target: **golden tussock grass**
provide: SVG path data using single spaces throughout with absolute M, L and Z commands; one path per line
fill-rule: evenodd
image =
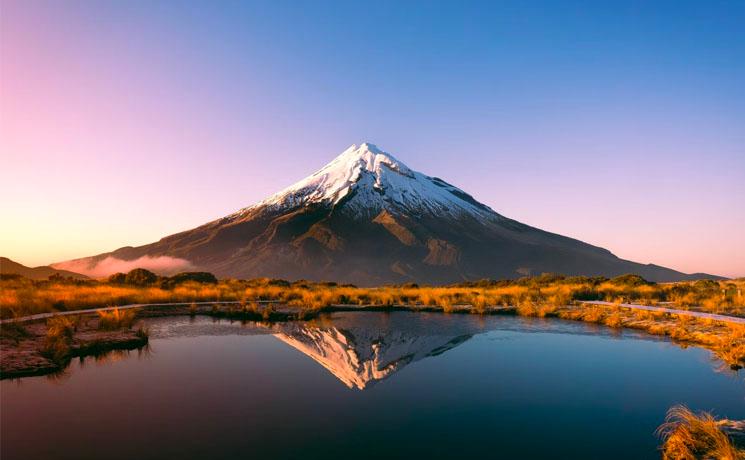
M 230 307 L 232 312 L 252 316 L 261 316 L 265 313 L 251 302 L 267 300 L 277 301 L 305 312 L 315 312 L 334 305 L 406 306 L 410 308 L 438 309 L 447 313 L 468 311 L 479 315 L 503 311 L 537 317 L 553 317 L 601 324 L 611 327 L 629 327 L 655 334 L 668 336 L 677 341 L 703 345 L 713 350 L 734 368 L 745 364 L 745 334 L 739 329 L 729 328 L 717 322 L 615 307 L 581 306 L 576 303 L 586 300 L 605 300 L 619 304 L 633 302 L 649 304 L 668 302 L 667 306 L 728 314 L 745 314 L 742 292 L 745 288 L 745 280 L 729 281 L 704 281 L 656 284 L 628 275 L 612 279 L 543 275 L 538 277 L 509 281 L 485 281 L 448 286 L 423 286 L 411 285 L 368 287 L 299 281 L 294 283 L 271 279 L 241 280 L 229 279 L 211 283 L 188 281 L 179 284 L 159 283 L 143 286 L 111 283 L 104 281 L 33 281 L 21 278 L 0 279 L 0 315 L 5 318 L 49 311 L 72 310 L 133 303 L 221 301 L 241 301 L 240 307 Z M 133 320 L 128 313 L 118 311 L 101 316 L 102 327 L 130 327 Z M 191 315 L 199 311 L 195 303 L 187 309 Z M 219 307 L 213 307 L 212 315 L 224 313 Z
M 76 316 L 59 316 L 50 318 L 46 322 L 47 327 L 43 354 L 55 362 L 61 362 L 69 355 L 70 349 L 74 335 L 78 328 L 80 317 Z
M 190 281 L 173 286 L 168 285 L 136 286 L 93 281 L 86 282 L 34 281 L 23 279 L 0 279 L 0 313 L 3 318 L 45 312 L 96 308 L 105 305 L 121 305 L 135 303 L 257 300 L 276 300 L 305 308 L 317 309 L 336 304 L 408 305 L 443 306 L 471 305 L 482 311 L 491 306 L 518 306 L 529 303 L 560 307 L 578 300 L 605 300 L 618 303 L 634 302 L 648 304 L 671 302 L 674 307 L 731 314 L 745 314 L 744 281 L 717 282 L 713 281 L 657 284 L 611 280 L 599 281 L 592 278 L 539 278 L 499 282 L 485 282 L 443 287 L 391 286 L 367 288 L 337 285 L 333 283 L 288 282 L 271 280 L 223 280 L 215 284 Z
M 686 407 L 679 405 L 671 408 L 668 412 L 664 423 L 658 428 L 657 433 L 663 439 L 662 452 L 663 460 L 689 460 L 704 459 L 737 460 L 745 459 L 745 451 L 736 447 L 732 440 L 722 429 L 724 423 L 715 419 L 711 414 L 705 412 L 695 413 Z
M 97 311 L 98 319 L 98 328 L 101 330 L 115 330 L 123 328 L 131 328 L 135 320 L 136 313 L 133 309 L 121 310 L 117 307 L 112 310 L 101 310 Z

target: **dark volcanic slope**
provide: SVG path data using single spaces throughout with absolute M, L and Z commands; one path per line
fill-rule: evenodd
M 232 215 L 191 230 L 167 237 L 156 243 L 136 248 L 128 247 L 94 257 L 54 265 L 79 271 L 95 269 L 101 261 L 140 259 L 144 267 L 154 260 L 168 260 L 174 263 L 213 272 L 222 277 L 274 277 L 290 279 L 331 280 L 367 285 L 413 281 L 424 283 L 445 283 L 486 278 L 510 278 L 553 271 L 569 275 L 615 275 L 635 273 L 655 282 L 712 277 L 704 274 L 689 275 L 654 265 L 644 265 L 620 259 L 608 251 L 573 239 L 543 231 L 501 216 L 466 193 L 441 180 L 413 171 L 391 156 L 368 144 L 353 146 L 318 172 L 262 202 Z

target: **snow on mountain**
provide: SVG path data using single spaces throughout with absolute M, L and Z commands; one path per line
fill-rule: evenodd
M 239 214 L 262 208 L 273 211 L 285 210 L 313 204 L 324 204 L 335 206 L 343 202 L 344 208 L 356 214 L 375 215 L 383 210 L 418 214 L 424 212 L 456 216 L 463 213 L 485 217 L 496 215 L 490 208 L 475 201 L 470 195 L 440 179 L 427 176 L 411 169 L 392 155 L 369 143 L 352 145 L 320 170 L 257 204 L 240 211 Z
M 144 267 L 165 274 L 173 269 L 208 271 L 220 277 L 250 278 L 263 277 L 290 279 L 327 280 L 364 285 L 412 282 L 442 284 L 486 278 L 512 278 L 547 272 L 562 273 L 567 275 L 610 276 L 633 273 L 654 281 L 669 281 L 707 277 L 700 274 L 689 275 L 654 265 L 644 265 L 618 258 L 608 250 L 529 226 L 500 215 L 459 189 L 440 179 L 416 172 L 394 157 L 371 144 L 366 143 L 359 146 L 353 145 L 319 171 L 259 203 L 228 216 L 139 247 L 123 247 L 109 253 L 60 263 L 53 266 L 93 276 L 105 276 L 122 267 Z

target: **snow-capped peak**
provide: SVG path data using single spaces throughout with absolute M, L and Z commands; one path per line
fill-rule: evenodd
M 333 160 L 315 173 L 246 210 L 264 207 L 273 210 L 323 203 L 335 206 L 344 200 L 344 209 L 371 214 L 382 210 L 397 211 L 429 211 L 441 213 L 456 214 L 464 212 L 480 214 L 493 213 L 489 208 L 477 202 L 466 193 L 439 179 L 430 177 L 412 170 L 392 155 L 369 143 L 352 145 Z
M 362 169 L 369 172 L 375 173 L 378 177 L 382 174 L 381 167 L 385 167 L 400 174 L 410 177 L 413 176 L 412 171 L 404 164 L 388 153 L 382 151 L 376 145 L 369 143 L 364 143 L 359 146 L 352 145 L 335 159 L 316 174 L 329 170 L 334 170 L 340 167 L 346 170 L 355 169 L 358 165 Z

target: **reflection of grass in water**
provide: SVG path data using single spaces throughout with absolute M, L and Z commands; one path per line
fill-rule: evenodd
M 132 353 L 136 352 L 137 359 L 149 359 L 152 355 L 152 346 L 148 343 L 143 346 L 135 349 L 123 349 L 103 350 L 96 353 L 78 357 L 78 369 L 85 369 L 89 362 L 93 362 L 97 366 L 104 366 L 125 360 L 132 357 Z M 52 380 L 63 380 L 69 378 L 70 374 L 68 366 L 54 373 L 46 376 Z
M 745 459 L 745 451 L 736 447 L 733 441 L 725 432 L 723 428 L 732 422 L 724 420 L 717 421 L 712 415 L 706 412 L 695 413 L 686 407 L 679 405 L 671 408 L 668 412 L 664 423 L 658 428 L 657 433 L 663 438 L 662 452 L 664 460 L 713 459 L 732 460 Z
M 152 352 L 149 344 L 147 344 L 135 350 L 123 349 L 110 350 L 92 355 L 92 358 L 98 367 L 122 361 L 132 356 L 133 351 L 136 351 L 138 359 L 150 359 Z
M 67 367 L 62 367 L 53 372 L 44 374 L 44 378 L 53 383 L 61 384 L 63 382 L 69 379 L 71 375 Z

